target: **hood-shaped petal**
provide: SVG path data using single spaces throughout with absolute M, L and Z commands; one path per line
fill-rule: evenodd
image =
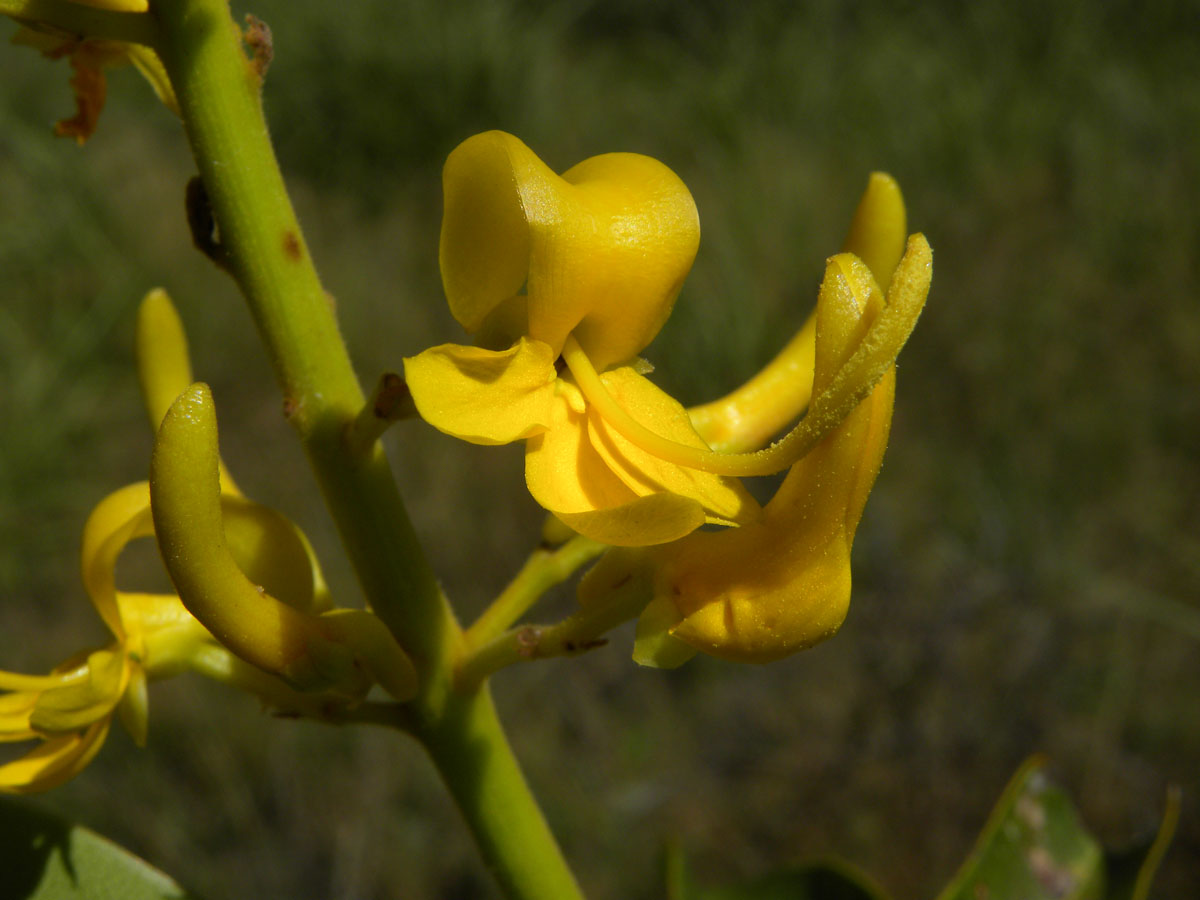
M 440 249 L 441 273 L 452 313 L 470 333 L 479 330 L 493 311 L 525 287 L 528 299 L 526 335 L 549 344 L 556 355 L 572 331 L 599 370 L 632 358 L 653 339 L 665 321 L 693 261 L 699 241 L 699 220 L 690 191 L 668 167 L 640 154 L 615 153 L 589 158 L 558 177 L 517 137 L 494 130 L 468 139 L 451 153 L 444 170 L 444 212 Z

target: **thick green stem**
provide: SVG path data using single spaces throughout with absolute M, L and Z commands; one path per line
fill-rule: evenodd
M 409 708 L 407 727 L 428 749 L 473 830 L 489 866 L 512 897 L 558 899 L 580 895 L 512 755 L 485 688 L 468 694 L 452 690 L 451 673 L 462 644 L 462 632 L 416 539 L 382 448 L 376 442 L 367 453 L 353 452 L 345 436 L 365 402 L 336 323 L 332 303 L 318 279 L 276 163 L 262 111 L 259 73 L 243 52 L 241 35 L 231 18 L 227 0 L 156 0 L 152 8 L 161 26 L 160 52 L 179 100 L 181 112 L 219 232 L 219 242 L 246 297 L 284 393 L 286 413 L 299 434 L 368 600 L 414 659 L 422 691 Z

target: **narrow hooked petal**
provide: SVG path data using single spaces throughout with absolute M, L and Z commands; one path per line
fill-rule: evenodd
M 432 348 L 404 361 L 406 381 L 421 417 L 443 432 L 477 444 L 503 444 L 528 437 L 548 427 L 556 377 L 554 351 L 546 343 L 522 338 L 506 351 L 492 351 L 475 347 L 447 344 Z
M 452 313 L 470 333 L 480 329 L 491 312 L 526 286 L 529 337 L 549 343 L 555 356 L 573 330 L 600 370 L 631 358 L 649 343 L 665 322 L 695 255 L 699 239 L 698 215 L 689 191 L 671 170 L 649 157 L 624 152 L 590 158 L 558 177 L 513 135 L 494 131 L 471 137 L 452 152 L 444 170 L 445 206 L 440 251 L 442 277 Z

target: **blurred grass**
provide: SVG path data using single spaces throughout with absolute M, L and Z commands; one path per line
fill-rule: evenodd
M 892 447 L 856 543 L 856 589 L 849 622 L 834 641 L 767 669 L 697 661 L 671 674 L 636 669 L 623 640 L 578 662 L 545 662 L 498 676 L 496 690 L 528 772 L 591 896 L 658 897 L 656 846 L 679 836 L 706 877 L 722 880 L 815 854 L 836 853 L 861 863 L 899 896 L 929 896 L 951 874 L 1011 771 L 1030 750 L 1047 751 L 1100 836 L 1116 844 L 1152 830 L 1166 781 L 1184 785 L 1185 814 L 1156 896 L 1188 899 L 1200 892 L 1200 717 L 1196 716 L 1200 606 L 1200 27 L 1190 3 L 877 3 L 508 1 L 306 4 L 259 0 L 277 46 L 265 96 L 281 160 L 364 382 L 421 348 L 460 335 L 442 304 L 436 266 L 440 163 L 458 140 L 487 127 L 514 131 L 559 170 L 598 151 L 635 150 L 663 158 L 694 190 L 704 230 L 700 255 L 670 324 L 649 351 L 659 383 L 690 403 L 714 396 L 754 371 L 802 319 L 870 169 L 888 169 L 905 187 L 912 227 L 928 233 L 937 258 L 930 306 L 903 357 Z M 110 489 L 145 476 L 150 446 L 131 367 L 132 312 L 145 289 L 163 283 L 178 300 L 193 340 L 196 370 L 216 391 L 225 456 L 246 488 L 307 528 L 341 596 L 357 595 L 233 286 L 189 248 L 181 197 L 191 166 L 176 124 L 131 72 L 115 73 L 100 131 L 84 151 L 49 136 L 49 125 L 70 111 L 66 68 L 6 47 L 0 118 L 0 657 L 5 667 L 44 668 L 102 634 L 76 576 L 78 535 L 89 508 Z M 116 734 L 86 774 L 44 801 L 115 837 L 207 896 L 489 898 L 493 891 L 426 761 L 391 735 L 274 722 L 213 686 L 184 679 L 154 689 L 148 750 Z M 506 580 L 535 536 L 541 516 L 522 490 L 519 452 L 462 446 L 411 422 L 390 439 L 405 495 L 446 586 L 468 617 Z

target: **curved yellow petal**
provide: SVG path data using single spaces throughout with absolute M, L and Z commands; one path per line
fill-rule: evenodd
M 603 543 L 626 546 L 639 546 L 670 541 L 689 533 L 705 522 L 704 508 L 696 500 L 678 495 L 663 493 L 639 496 L 616 475 L 591 441 L 588 429 L 588 412 L 577 403 L 573 404 L 569 384 L 553 405 L 551 426 L 544 432 L 531 438 L 526 444 L 526 483 L 534 499 L 576 532 Z
M 166 412 L 177 397 L 193 383 L 193 379 L 188 342 L 181 318 L 166 291 L 156 287 L 147 293 L 139 306 L 135 330 L 135 357 L 142 396 L 152 429 L 157 430 Z M 223 462 L 219 462 L 222 494 L 242 495 Z
M 879 285 L 886 290 L 905 249 L 907 234 L 907 222 L 904 201 L 898 184 L 889 174 L 874 171 L 869 177 L 868 185 L 859 203 L 842 247 L 843 252 L 853 253 L 867 264 Z
M 468 139 L 450 154 L 443 173 L 445 205 L 440 248 L 441 273 L 452 313 L 469 332 L 477 331 L 496 308 L 526 286 L 529 337 L 549 343 L 556 356 L 568 334 L 574 332 L 599 369 L 632 358 L 653 339 L 665 321 L 694 258 L 699 240 L 699 219 L 689 191 L 670 169 L 649 157 L 623 152 L 589 158 L 558 177 L 519 138 L 494 130 Z
M 157 429 L 171 404 L 193 381 L 188 345 L 182 322 L 166 291 L 156 287 L 146 294 L 138 309 L 135 331 L 135 355 L 140 386 L 145 406 L 153 429 Z
M 332 688 L 354 694 L 365 692 L 370 683 L 349 649 L 327 638 L 317 619 L 281 602 L 248 579 L 231 554 L 225 536 L 218 482 L 216 419 L 208 386 L 198 383 L 183 393 L 168 411 L 156 438 L 151 465 L 151 502 L 155 528 L 164 561 L 185 606 L 228 649 L 252 665 L 277 674 L 301 688 Z
M 815 340 L 813 390 L 817 405 L 824 402 L 823 396 L 847 361 L 859 347 L 883 306 L 883 297 L 870 269 L 862 260 L 849 253 L 840 253 L 827 261 L 827 273 L 822 283 L 815 319 Z
M 771 362 L 742 386 L 724 397 L 688 410 L 697 431 L 713 449 L 725 452 L 742 452 L 759 448 L 803 411 L 811 399 L 815 356 L 816 317 L 814 310 L 803 326 Z M 841 250 L 856 255 L 866 263 L 878 284 L 886 290 L 905 248 L 906 218 L 903 200 L 898 184 L 886 173 L 875 172 L 870 176 Z
M 21 794 L 50 790 L 70 780 L 90 762 L 105 741 L 112 719 L 106 718 L 93 724 L 84 732 L 56 737 L 45 741 L 22 757 L 0 766 L 0 792 Z
M 502 444 L 525 438 L 548 427 L 555 388 L 555 351 L 544 342 L 522 338 L 507 350 L 495 351 L 447 343 L 404 360 L 406 381 L 421 417 L 441 431 L 477 444 Z
M 119 646 L 91 653 L 88 657 L 88 678 L 42 692 L 31 715 L 30 724 L 35 731 L 47 734 L 59 734 L 80 730 L 105 717 L 109 717 L 128 684 L 129 667 L 123 651 Z
M 675 494 L 661 493 L 635 498 L 623 504 L 598 509 L 575 512 L 552 510 L 564 523 L 578 533 L 596 541 L 614 546 L 635 547 L 663 544 L 690 534 L 706 522 L 703 507 L 692 499 Z
M 38 736 L 29 723 L 40 692 L 36 691 L 18 691 L 0 695 L 0 742 L 24 741 Z
M 656 622 L 664 620 L 664 604 L 673 606 L 680 619 L 668 633 L 702 651 L 734 661 L 766 662 L 807 647 L 832 635 L 843 622 L 849 604 L 851 583 L 850 552 L 854 533 L 886 447 L 894 397 L 895 371 L 890 367 L 876 387 L 818 446 L 796 463 L 763 512 L 763 520 L 723 533 L 699 533 L 657 551 L 660 564 L 655 584 Z M 815 391 L 819 397 L 855 355 L 879 314 L 882 300 L 870 270 L 856 257 L 847 254 L 831 259 L 816 313 Z
M 612 428 L 594 408 L 590 408 L 588 417 L 589 439 L 597 453 L 624 484 L 639 496 L 667 492 L 690 498 L 703 506 L 709 523 L 734 524 L 753 520 L 759 515 L 760 507 L 737 479 L 719 476 L 667 462 L 640 448 Z M 625 365 L 599 376 L 611 397 L 635 420 L 652 426 L 657 434 L 680 443 L 707 449 L 706 445 L 693 428 L 686 412 L 680 403 L 630 367 Z
M 715 450 L 732 453 L 758 450 L 788 424 L 796 419 L 808 404 L 811 397 L 815 350 L 815 315 L 813 315 L 769 364 L 733 392 L 719 399 L 687 410 L 696 432 Z
M 252 582 L 291 607 L 306 612 L 314 612 L 314 570 L 308 547 L 291 521 L 276 511 L 243 498 L 224 495 L 220 499 L 222 523 L 228 548 L 238 566 Z
M 117 557 L 128 543 L 136 538 L 152 535 L 154 531 L 150 511 L 149 482 L 139 482 L 120 489 L 105 497 L 93 510 L 84 527 L 81 557 L 82 576 L 86 590 L 101 617 L 115 636 L 123 639 L 126 634 L 121 622 L 117 601 L 114 574 Z

